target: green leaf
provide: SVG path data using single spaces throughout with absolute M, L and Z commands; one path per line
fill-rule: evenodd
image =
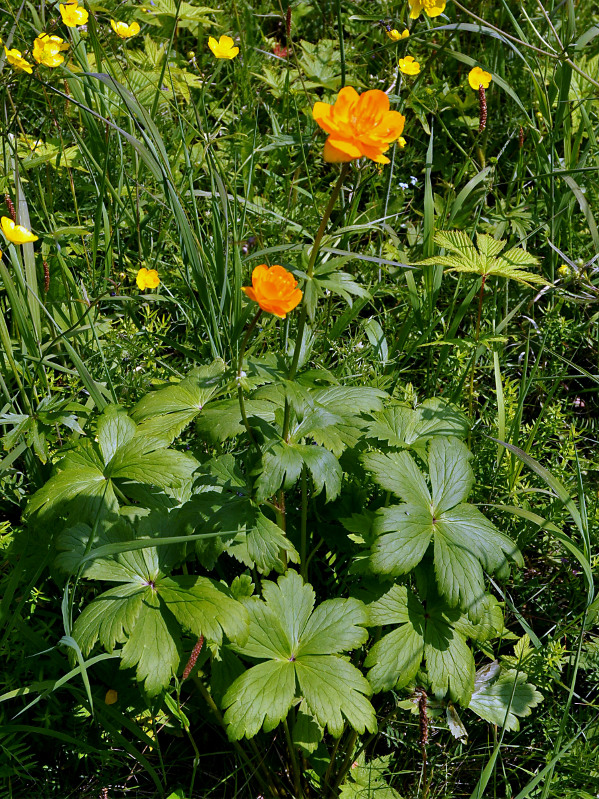
M 373 527 L 376 538 L 371 547 L 370 565 L 373 571 L 396 576 L 410 571 L 422 560 L 432 539 L 434 546 L 434 565 L 439 589 L 451 605 L 466 609 L 474 620 L 480 618 L 485 590 L 483 569 L 504 578 L 509 572 L 508 557 L 522 564 L 522 558 L 515 544 L 498 530 L 477 508 L 465 502 L 473 482 L 468 449 L 455 437 L 447 438 L 435 436 L 430 443 L 428 459 L 432 493 L 432 503 L 424 479 L 409 453 L 392 453 L 388 455 L 370 453 L 363 459 L 384 489 L 391 490 L 410 502 L 378 509 Z
M 135 434 L 136 428 L 136 424 L 128 415 L 124 409 L 117 405 L 108 405 L 98 419 L 97 428 L 97 433 L 98 443 L 105 463 L 107 464 L 111 460 L 118 448 L 127 443 Z
M 427 605 L 428 618 L 426 626 L 424 651 L 427 671 L 433 692 L 440 698 L 448 695 L 453 700 L 467 706 L 474 688 L 475 666 L 472 652 L 466 641 L 453 625 L 459 618 L 460 614 L 441 603 L 431 606 Z
M 463 439 L 469 430 L 468 419 L 454 406 L 439 398 L 430 398 L 415 409 L 401 405 L 393 405 L 381 412 L 373 414 L 375 421 L 367 425 L 370 435 L 383 441 L 388 442 L 390 446 L 402 448 L 414 448 L 421 452 L 423 444 L 433 436 L 455 436 Z
M 198 418 L 196 424 L 196 428 L 199 433 L 212 443 L 221 443 L 245 432 L 238 399 L 230 399 L 211 402 Z M 246 400 L 245 405 L 247 415 L 250 422 L 253 416 L 270 423 L 274 423 L 276 407 L 273 403 L 263 400 Z
M 385 635 L 371 648 L 364 665 L 369 668 L 368 678 L 375 692 L 408 685 L 415 678 L 424 658 L 432 689 L 440 698 L 448 695 L 451 699 L 464 705 L 468 704 L 474 685 L 474 659 L 465 637 L 459 630 L 463 618 L 460 612 L 449 607 L 434 589 L 428 591 L 426 609 L 415 595 L 404 586 L 395 585 L 379 599 L 369 605 L 370 621 L 371 626 L 391 624 L 399 625 L 396 629 Z
M 85 608 L 75 622 L 73 629 L 73 636 L 86 656 L 98 640 L 111 653 L 117 643 L 124 643 L 129 630 L 133 629 L 141 610 L 144 596 L 150 589 L 141 583 L 137 584 L 125 584 L 105 592 Z
M 469 461 L 471 454 L 465 445 L 456 438 L 434 438 L 431 442 L 429 450 L 429 471 L 432 489 L 434 512 L 436 516 L 466 500 L 470 493 L 474 481 L 474 477 Z
M 377 512 L 373 526 L 373 531 L 377 536 L 372 546 L 370 561 L 373 572 L 397 576 L 411 571 L 423 558 L 427 550 L 434 532 L 433 519 L 430 507 L 425 509 L 419 504 L 405 504 L 382 508 Z
M 27 517 L 37 516 L 38 520 L 46 523 L 57 516 L 63 514 L 74 500 L 78 500 L 78 507 L 81 517 L 94 522 L 97 515 L 103 516 L 112 513 L 118 513 L 118 504 L 111 484 L 96 466 L 83 463 L 75 464 L 74 459 L 67 457 L 57 467 L 57 473 L 40 489 L 29 500 L 26 510 Z
M 228 690 L 222 700 L 223 707 L 228 707 L 224 715 L 228 736 L 232 741 L 245 737 L 250 738 L 256 735 L 262 727 L 265 732 L 271 731 L 287 716 L 295 694 L 296 677 L 294 664 L 288 661 L 278 661 L 270 660 L 252 667 L 239 677 Z
M 247 639 L 249 618 L 245 607 L 233 598 L 225 587 L 207 578 L 189 575 L 181 575 L 172 577 L 165 577 L 156 582 L 156 590 L 168 609 L 185 629 L 189 630 L 198 637 L 203 636 L 214 643 L 222 644 L 223 633 L 232 641 L 242 645 Z
M 177 384 L 168 386 L 146 395 L 136 405 L 131 412 L 132 417 L 139 425 L 139 433 L 147 435 L 160 434 L 168 444 L 178 436 L 188 423 L 201 413 L 204 407 L 219 389 L 225 369 L 224 361 L 217 359 L 211 364 L 192 370 L 189 375 Z
M 140 483 L 166 488 L 177 482 L 188 480 L 197 468 L 198 462 L 190 455 L 178 451 L 165 448 L 158 448 L 156 438 L 136 437 L 121 447 L 120 447 L 106 468 L 106 472 L 112 479 L 125 478 Z
M 469 708 L 482 718 L 492 724 L 503 726 L 508 730 L 513 731 L 519 730 L 519 722 L 518 717 L 525 717 L 531 714 L 531 709 L 537 706 L 543 700 L 543 696 L 536 690 L 535 686 L 526 681 L 526 673 L 509 670 L 500 675 L 496 682 L 492 684 L 486 683 L 473 693 Z
M 376 452 L 369 452 L 362 456 L 362 461 L 364 465 L 373 475 L 376 481 L 381 487 L 397 496 L 407 503 L 416 501 L 425 505 L 431 503 L 431 495 L 425 479 L 422 473 L 416 465 L 412 457 L 406 452 L 391 452 L 387 454 Z
M 376 718 L 374 709 L 367 697 L 371 692 L 371 687 L 360 671 L 347 660 L 339 657 L 323 656 L 303 656 L 296 660 L 295 664 L 300 690 L 307 702 L 308 706 L 322 727 L 328 727 L 330 733 L 335 737 L 340 737 L 344 729 L 344 717 L 355 730 L 361 734 L 367 729 L 371 732 L 376 731 Z
M 312 754 L 317 748 L 324 735 L 324 731 L 313 714 L 309 710 L 306 700 L 302 699 L 298 708 L 292 732 L 292 739 L 295 745 L 304 753 L 308 755 Z
M 169 684 L 172 677 L 176 674 L 180 658 L 179 645 L 179 632 L 173 618 L 168 614 L 162 613 L 160 600 L 153 590 L 148 590 L 143 597 L 141 611 L 121 651 L 121 668 L 136 667 L 136 677 L 139 682 L 143 682 L 146 693 L 150 696 L 156 695 Z
M 241 656 L 267 661 L 251 668 L 233 683 L 222 700 L 230 738 L 252 737 L 263 726 L 265 730 L 271 729 L 286 716 L 295 699 L 298 685 L 300 698 L 305 699 L 307 712 L 316 718 L 320 727 L 328 727 L 332 735 L 341 735 L 344 717 L 357 731 L 374 730 L 376 726 L 374 711 L 366 696 L 370 693 L 370 686 L 358 670 L 338 654 L 345 648 L 353 648 L 366 640 L 366 610 L 359 600 L 328 600 L 314 610 L 314 591 L 295 571 L 288 571 L 276 583 L 264 581 L 262 585 L 264 600 L 254 597 L 244 602 L 251 620 L 247 644 L 234 648 Z
M 348 775 L 348 780 L 341 786 L 340 799 L 402 799 L 399 793 L 388 785 L 384 777 L 389 771 L 390 756 L 379 757 L 367 762 L 363 752 L 352 765 Z
M 262 457 L 261 472 L 256 481 L 256 500 L 260 502 L 275 494 L 282 487 L 287 489 L 292 487 L 299 479 L 303 466 L 306 466 L 313 480 L 316 494 L 320 493 L 325 487 L 328 502 L 340 494 L 342 471 L 338 461 L 332 453 L 324 447 L 278 441 L 269 447 Z
M 485 277 L 495 276 L 514 280 L 530 287 L 537 285 L 549 285 L 545 279 L 520 267 L 538 267 L 540 259 L 521 248 L 515 247 L 499 255 L 505 246 L 505 242 L 496 240 L 485 234 L 477 234 L 478 249 L 466 235 L 459 231 L 438 231 L 434 237 L 437 244 L 453 253 L 453 256 L 434 256 L 423 261 L 419 265 L 440 265 L 448 267 L 447 271 L 455 271 L 475 274 Z

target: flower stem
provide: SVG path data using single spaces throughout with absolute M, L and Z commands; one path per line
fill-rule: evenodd
M 308 500 L 306 467 L 304 464 L 301 474 L 301 517 L 300 540 L 300 573 L 303 579 L 307 582 L 307 520 L 308 510 L 307 506 Z
M 287 719 L 283 719 L 283 726 L 290 757 L 292 768 L 293 779 L 295 799 L 303 799 L 303 793 L 301 785 L 301 776 L 298 759 L 290 732 Z
M 349 172 L 350 167 L 349 163 L 344 163 L 337 181 L 330 197 L 315 238 L 311 252 L 307 270 L 308 279 L 312 278 L 315 264 L 328 221 L 341 191 L 343 183 Z M 305 293 L 299 320 L 293 357 L 288 377 L 290 381 L 294 379 L 297 370 L 307 316 Z M 290 408 L 288 400 L 286 400 L 283 430 L 283 439 L 286 440 L 288 436 L 290 419 Z
M 350 735 L 345 746 L 346 754 L 345 758 L 331 789 L 331 797 L 335 797 L 337 795 L 337 791 L 351 767 L 353 762 L 354 750 L 358 735 L 357 731 L 353 730 Z
M 475 346 L 471 369 L 470 380 L 469 405 L 469 416 L 472 417 L 473 407 L 474 374 L 475 373 L 476 355 L 480 333 L 480 326 L 484 291 L 487 275 L 483 274 L 479 295 L 478 309 L 475 336 Z
M 243 339 L 238 356 L 237 383 L 238 398 L 241 416 L 245 427 L 252 443 L 260 454 L 260 449 L 256 441 L 248 421 L 242 387 L 240 383 L 242 372 L 243 358 L 247 344 L 254 329 L 262 313 L 262 309 L 258 309 L 247 330 Z

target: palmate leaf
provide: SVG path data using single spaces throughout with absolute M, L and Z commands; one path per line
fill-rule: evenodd
M 373 571 L 396 576 L 412 570 L 423 558 L 429 547 L 433 543 L 435 572 L 439 589 L 450 605 L 466 609 L 473 619 L 479 619 L 483 612 L 482 601 L 485 593 L 483 569 L 504 577 L 509 571 L 508 557 L 521 564 L 522 558 L 515 544 L 498 530 L 477 508 L 465 502 L 473 482 L 473 476 L 469 462 L 470 454 L 465 445 L 456 438 L 434 437 L 430 444 L 428 458 L 431 489 L 409 453 L 367 453 L 363 462 L 382 487 L 403 499 L 405 504 L 386 507 L 377 512 L 373 528 L 376 538 L 371 549 L 370 564 Z
M 425 608 L 414 594 L 404 586 L 395 585 L 382 597 L 369 605 L 370 625 L 398 624 L 397 628 L 383 637 L 371 648 L 364 665 L 370 668 L 368 678 L 375 692 L 408 685 L 415 678 L 424 658 L 432 689 L 439 698 L 447 696 L 467 707 L 474 687 L 475 668 L 473 655 L 458 625 L 463 618 L 460 612 L 448 606 L 446 602 L 434 592 L 429 592 Z
M 375 712 L 367 698 L 371 687 L 358 670 L 340 653 L 360 646 L 367 638 L 367 615 L 365 606 L 357 599 L 328 600 L 314 610 L 314 590 L 295 571 L 288 571 L 276 583 L 263 582 L 264 601 L 254 597 L 244 602 L 250 617 L 249 636 L 246 645 L 234 647 L 241 656 L 266 661 L 252 667 L 232 683 L 222 700 L 229 737 L 233 740 L 254 735 L 262 728 L 267 732 L 286 717 L 298 693 L 305 702 L 305 712 L 315 719 L 320 728 L 327 728 L 336 737 L 342 734 L 345 719 L 359 732 L 376 728 Z
M 297 482 L 305 465 L 313 481 L 316 495 L 325 489 L 327 502 L 338 497 L 341 487 L 342 469 L 336 457 L 327 449 L 321 446 L 286 442 L 281 440 L 269 446 L 263 456 L 259 474 L 255 484 L 257 501 L 261 502 L 273 495 L 281 488 L 290 488 Z
M 519 722 L 518 717 L 525 717 L 531 714 L 531 709 L 537 706 L 543 700 L 543 696 L 536 690 L 535 686 L 525 681 L 528 677 L 525 673 L 514 670 L 509 670 L 502 673 L 494 683 L 486 682 L 473 693 L 469 708 L 479 716 L 490 723 L 515 731 L 519 730 Z
M 373 413 L 374 421 L 366 425 L 370 436 L 386 442 L 393 447 L 404 449 L 414 449 L 419 453 L 424 451 L 424 445 L 433 436 L 453 436 L 464 439 L 469 429 L 468 419 L 456 407 L 439 398 L 432 398 L 425 401 L 415 409 L 399 404 L 393 405 L 378 413 Z
M 379 757 L 367 762 L 363 752 L 353 764 L 348 774 L 348 779 L 342 786 L 339 795 L 341 799 L 402 799 L 401 795 L 393 788 L 389 786 L 385 779 L 385 775 L 389 772 L 390 756 Z
M 173 489 L 189 480 L 199 464 L 191 455 L 166 448 L 164 439 L 158 435 L 140 434 L 139 428 L 121 407 L 112 405 L 107 407 L 97 420 L 97 443 L 87 440 L 80 442 L 75 450 L 64 457 L 55 467 L 56 471 L 46 484 L 30 498 L 26 511 L 27 516 L 46 522 L 57 516 L 76 510 L 78 521 L 92 523 L 118 513 L 119 509 L 113 482 L 118 480 L 121 491 L 126 493 L 123 480 L 138 486 L 145 485 Z
M 73 636 L 84 654 L 88 654 L 98 640 L 111 653 L 118 644 L 123 644 L 121 651 L 121 668 L 136 667 L 136 675 L 149 695 L 154 695 L 167 686 L 172 676 L 176 674 L 180 663 L 182 629 L 220 645 L 224 635 L 240 644 L 246 640 L 248 631 L 248 615 L 243 605 L 235 600 L 225 587 L 207 578 L 188 575 L 165 577 L 159 569 L 159 557 L 156 547 L 148 547 L 121 553 L 111 558 L 102 559 L 99 571 L 103 579 L 119 581 L 119 585 L 103 593 L 86 607 L 74 623 Z
M 453 254 L 446 256 L 434 256 L 423 261 L 419 265 L 437 265 L 445 266 L 447 270 L 480 275 L 485 278 L 493 276 L 514 280 L 530 287 L 534 285 L 550 285 L 544 278 L 522 267 L 537 268 L 540 262 L 538 258 L 522 248 L 515 247 L 500 255 L 507 242 L 497 240 L 486 234 L 477 234 L 477 246 L 461 231 L 438 231 L 434 237 L 436 244 Z
M 131 412 L 132 419 L 139 424 L 139 433 L 146 435 L 162 435 L 168 444 L 180 434 L 184 427 L 201 413 L 204 407 L 217 392 L 221 384 L 225 369 L 224 363 L 220 358 L 208 365 L 192 370 L 186 378 L 176 384 L 168 386 L 146 395 L 135 405 Z

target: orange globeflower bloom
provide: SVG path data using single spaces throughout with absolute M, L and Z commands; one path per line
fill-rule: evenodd
M 260 264 L 252 272 L 252 287 L 242 287 L 242 291 L 252 300 L 257 302 L 262 310 L 284 319 L 287 313 L 294 309 L 301 301 L 303 293 L 297 286 L 297 281 L 290 272 L 280 265 L 274 265 L 270 268 L 264 264 Z
M 328 162 L 348 162 L 364 156 L 380 164 L 387 164 L 390 160 L 382 154 L 389 148 L 390 144 L 400 138 L 405 124 L 405 117 L 397 111 L 389 110 L 389 100 L 385 92 L 378 90 L 369 90 L 360 95 L 351 87 L 344 87 L 340 92 L 334 105 L 322 102 L 315 102 L 313 109 L 313 118 L 322 129 L 329 134 L 324 147 L 324 159 Z

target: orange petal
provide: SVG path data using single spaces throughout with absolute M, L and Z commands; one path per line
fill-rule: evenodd
M 328 138 L 327 143 L 336 150 L 342 152 L 351 159 L 360 158 L 363 154 L 362 149 L 351 141 L 341 138 L 337 135 L 332 135 Z
M 334 115 L 337 120 L 347 120 L 354 105 L 359 102 L 360 96 L 353 87 L 348 86 L 341 89 L 334 106 Z
M 319 126 L 328 133 L 332 133 L 335 129 L 332 113 L 332 106 L 323 102 L 315 102 L 312 112 L 314 119 Z
M 325 143 L 323 151 L 323 157 L 326 162 L 333 163 L 340 163 L 349 162 L 356 159 L 354 157 L 350 156 L 334 147 L 328 139 Z
M 241 287 L 241 290 L 252 300 L 257 302 L 257 298 L 254 289 L 251 287 Z
M 360 115 L 373 114 L 378 115 L 389 111 L 389 97 L 381 90 L 376 89 L 364 92 L 360 97 L 357 110 Z

